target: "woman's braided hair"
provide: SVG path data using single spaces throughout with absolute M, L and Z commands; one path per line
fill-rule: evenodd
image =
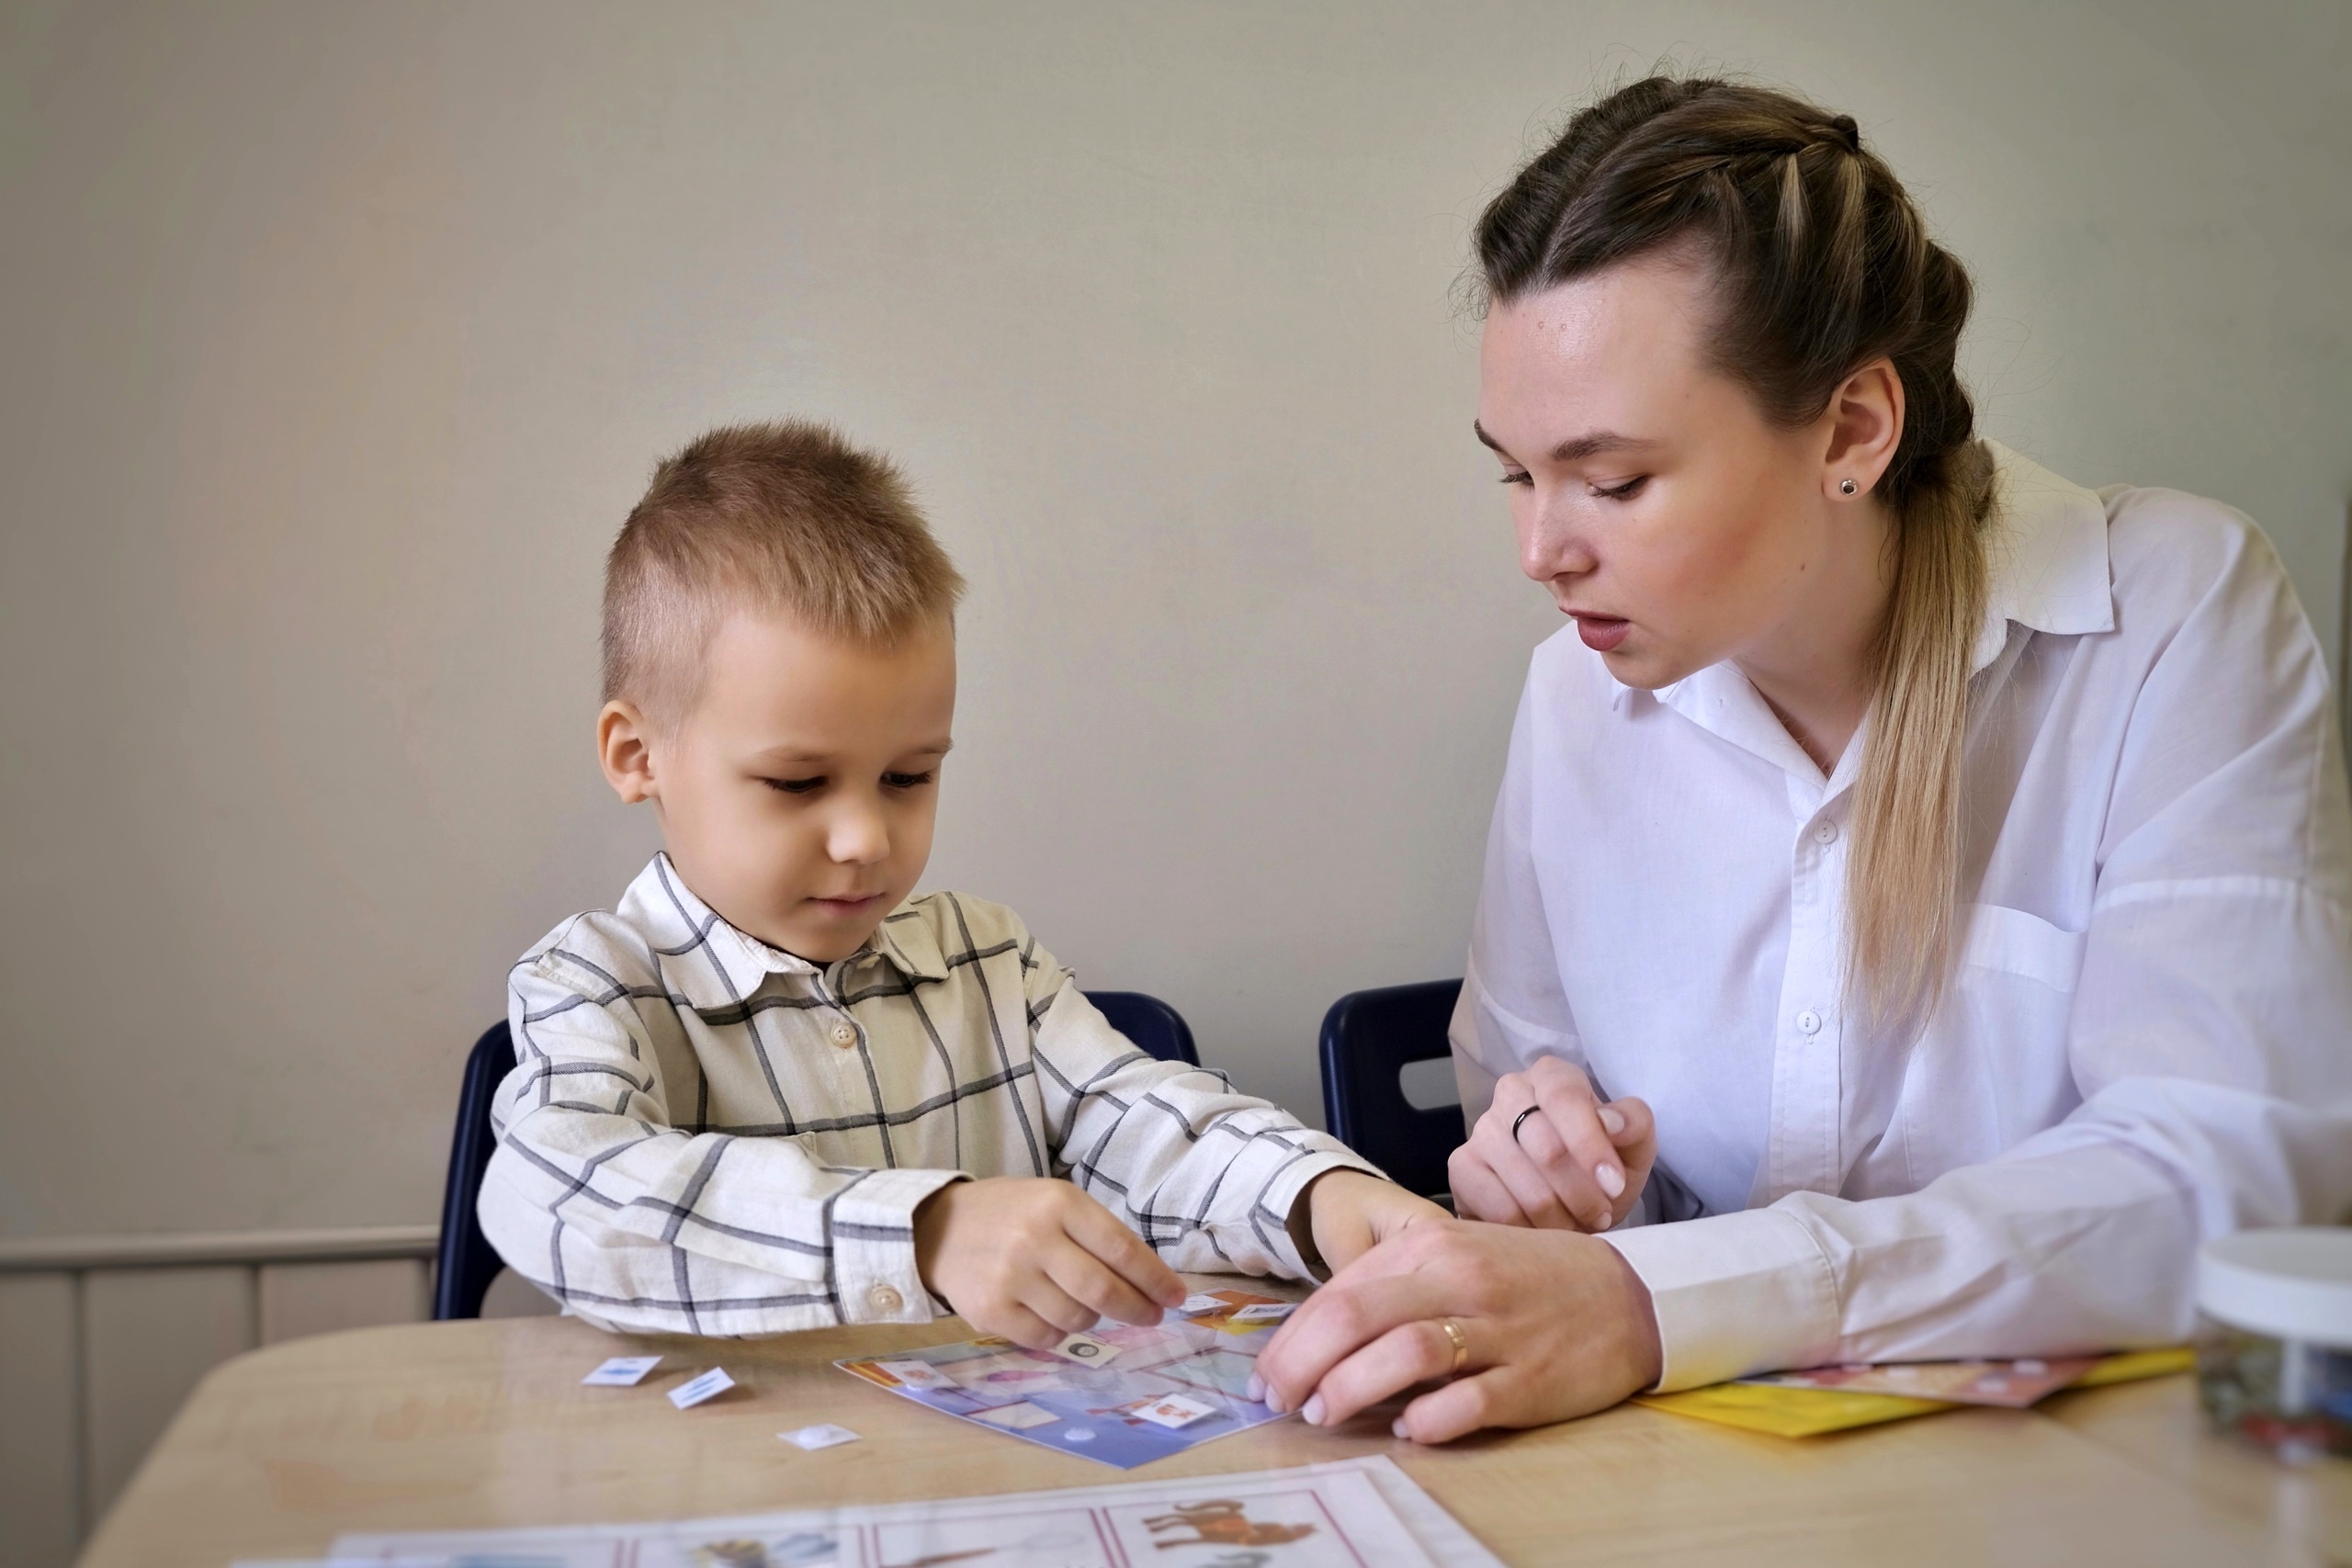
M 1850 373 L 1883 356 L 1905 389 L 1904 430 L 1874 493 L 1893 517 L 1894 586 L 1878 648 L 1847 876 L 1849 987 L 1880 1021 L 1926 1017 L 1942 990 L 1954 942 L 1961 846 L 1962 764 L 1973 647 L 1984 604 L 1994 476 L 1954 360 L 1973 291 L 1962 264 L 1930 239 L 1918 210 L 1885 163 L 1863 147 L 1854 120 L 1774 91 L 1717 79 L 1649 77 L 1584 108 L 1482 213 L 1475 239 L 1487 298 L 1505 302 L 1645 255 L 1682 248 L 1706 265 L 1716 294 L 1709 353 L 1716 367 L 1748 388 L 1767 419 L 1789 427 L 1815 421 Z

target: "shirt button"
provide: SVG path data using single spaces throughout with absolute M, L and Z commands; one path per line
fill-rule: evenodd
M 831 1029 L 830 1036 L 832 1043 L 841 1048 L 846 1049 L 855 1044 L 857 1038 L 857 1032 L 854 1025 L 844 1021 L 835 1023 Z
M 1815 1034 L 1822 1026 L 1823 1021 L 1816 1012 L 1809 1010 L 1798 1013 L 1795 1021 L 1801 1032 L 1808 1035 Z
M 1838 836 L 1838 829 L 1832 822 L 1823 821 L 1814 829 L 1813 836 L 1818 844 L 1826 846 L 1834 842 Z
M 877 1314 L 895 1314 L 902 1310 L 904 1303 L 901 1293 L 890 1285 L 884 1283 L 876 1285 L 869 1291 L 868 1303 Z

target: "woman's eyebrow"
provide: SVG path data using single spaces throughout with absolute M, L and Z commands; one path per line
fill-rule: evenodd
M 1564 440 L 1554 447 L 1549 455 L 1550 460 L 1558 463 L 1573 462 L 1599 455 L 1647 446 L 1653 443 L 1613 432 L 1600 431 Z M 1508 457 L 1508 452 L 1474 419 L 1474 434 L 1481 443 L 1500 455 Z

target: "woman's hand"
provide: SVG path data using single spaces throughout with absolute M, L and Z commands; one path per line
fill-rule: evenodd
M 1491 1106 L 1449 1161 L 1449 1180 L 1459 1212 L 1466 1218 L 1533 1228 L 1605 1231 L 1621 1222 L 1637 1202 L 1656 1157 L 1655 1122 L 1645 1103 L 1636 1098 L 1600 1104 L 1589 1078 L 1577 1066 L 1543 1056 L 1522 1073 L 1506 1074 L 1498 1082 Z
M 1299 1409 L 1309 1423 L 1327 1427 L 1416 1384 L 1453 1376 L 1454 1380 L 1413 1400 L 1394 1425 L 1396 1435 L 1425 1443 L 1443 1442 L 1482 1427 L 1539 1426 L 1610 1406 L 1657 1382 L 1663 1356 L 1648 1290 L 1612 1247 L 1587 1235 L 1447 1221 L 1415 1224 L 1340 1272 L 1286 1321 L 1256 1363 L 1265 1400 L 1277 1410 Z M 1446 1322 L 1463 1337 L 1460 1375 L 1455 1377 L 1456 1347 Z

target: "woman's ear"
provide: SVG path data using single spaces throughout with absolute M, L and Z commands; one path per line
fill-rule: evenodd
M 600 765 L 609 784 L 625 803 L 635 804 L 658 798 L 650 728 L 634 705 L 622 701 L 607 702 L 597 717 L 597 739 Z
M 1850 500 L 1871 492 L 1896 453 L 1904 429 L 1905 396 L 1901 379 L 1891 361 L 1883 357 L 1857 368 L 1833 393 L 1826 416 L 1830 427 L 1821 481 L 1826 494 L 1836 500 Z

